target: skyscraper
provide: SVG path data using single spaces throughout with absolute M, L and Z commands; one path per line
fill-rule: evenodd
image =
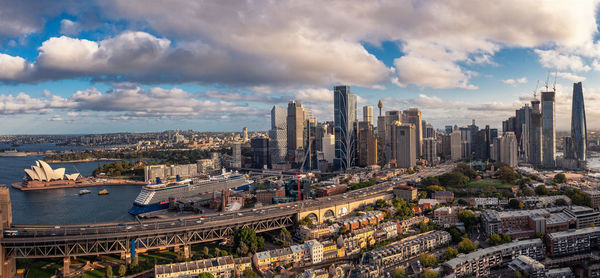
M 334 170 L 345 170 L 355 165 L 357 157 L 356 155 L 357 149 L 357 98 L 355 94 L 350 93 L 350 86 L 334 86 L 334 120 L 335 142 L 335 151 Z
M 397 121 L 401 121 L 402 113 L 399 111 L 385 111 L 384 122 L 383 128 L 384 130 L 383 150 L 384 164 L 388 163 L 395 159 L 395 155 L 392 151 L 392 125 Z M 382 129 L 378 125 L 378 133 L 381 133 Z
M 269 138 L 264 138 L 256 137 L 251 139 L 252 159 L 252 167 L 258 169 L 267 168 L 271 167 L 269 156 Z
M 463 146 L 462 142 L 463 142 L 461 135 L 461 131 L 459 130 L 455 130 L 450 134 L 450 138 L 451 158 L 454 162 L 463 158 L 463 149 L 462 151 Z
M 232 158 L 233 158 L 231 166 L 235 168 L 240 168 L 242 167 L 241 150 L 241 143 L 239 142 L 234 142 L 232 146 Z
M 555 156 L 556 148 L 555 136 L 556 132 L 555 125 L 555 91 L 549 91 L 547 92 L 542 92 L 542 130 L 543 166 L 546 168 L 554 168 L 556 164 Z
M 362 167 L 377 164 L 377 139 L 374 134 L 374 130 L 373 125 L 369 122 L 365 121 L 361 121 L 358 125 L 359 126 L 358 137 L 358 165 Z
M 500 161 L 507 164 L 512 167 L 517 166 L 518 162 L 518 149 L 517 140 L 516 136 L 514 132 L 510 131 L 505 133 L 500 140 Z
M 242 131 L 242 139 L 244 142 L 248 141 L 248 131 L 247 127 L 244 127 Z
M 303 148 L 304 137 L 305 123 L 305 111 L 300 101 L 295 101 L 293 100 L 288 103 L 287 116 L 287 154 L 290 162 L 297 162 L 296 156 L 298 150 Z
M 431 164 L 436 164 L 437 162 L 437 143 L 435 139 L 431 138 L 424 138 L 423 141 L 423 158 Z
M 412 123 L 415 127 L 415 137 L 416 151 L 417 157 L 420 157 L 422 152 L 423 129 L 421 111 L 417 108 L 411 108 L 403 111 L 403 116 L 402 123 Z
M 586 161 L 587 135 L 587 129 L 585 108 L 583 94 L 582 85 L 581 81 L 573 84 L 572 108 L 571 129 L 571 136 L 573 144 L 574 158 L 582 161 Z
M 274 105 L 271 111 L 271 130 L 269 131 L 270 143 L 269 142 L 270 151 L 271 163 L 279 163 L 285 161 L 287 153 L 287 112 L 282 106 Z
M 399 168 L 405 168 L 414 167 L 416 164 L 417 155 L 416 157 L 416 138 L 414 134 L 416 129 L 414 124 L 403 124 L 399 121 L 396 121 L 392 126 L 391 130 L 392 140 L 392 152 L 395 153 L 396 166 Z
M 370 123 L 372 126 L 373 124 L 373 106 L 367 105 L 368 106 L 363 106 L 363 121 Z
M 532 104 L 531 109 L 530 119 L 529 134 L 528 159 L 529 163 L 533 165 L 538 167 L 542 165 L 543 157 L 542 130 L 542 114 L 540 108 L 540 101 L 536 98 L 531 101 Z

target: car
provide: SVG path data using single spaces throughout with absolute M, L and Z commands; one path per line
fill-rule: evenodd
M 56 226 L 53 228 L 57 229 L 60 229 L 60 226 Z
M 175 222 L 170 223 L 171 226 L 174 226 L 175 224 Z
M 197 220 L 196 223 L 199 224 L 203 221 L 200 220 Z
M 239 216 L 243 216 L 243 214 L 241 213 L 236 214 Z
M 129 230 L 133 228 L 132 226 L 128 226 L 127 225 L 126 230 Z
M 85 231 L 86 229 L 82 227 L 83 228 L 80 228 L 81 231 Z

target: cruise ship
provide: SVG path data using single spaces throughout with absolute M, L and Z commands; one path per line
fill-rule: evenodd
M 244 176 L 236 172 L 224 172 L 220 175 L 211 177 L 204 180 L 195 180 L 187 179 L 164 183 L 157 179 L 157 183 L 144 186 L 134 201 L 133 206 L 128 212 L 133 215 L 137 215 L 149 212 L 168 208 L 170 202 L 181 200 L 185 198 L 192 197 L 207 193 L 219 191 L 225 189 L 237 188 L 251 183 L 251 181 L 246 179 Z

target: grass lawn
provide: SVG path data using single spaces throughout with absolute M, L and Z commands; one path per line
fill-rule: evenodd
M 484 179 L 482 180 L 472 181 L 467 184 L 466 186 L 467 188 L 471 187 L 480 188 L 484 188 L 491 187 L 499 189 L 510 189 L 515 185 L 511 184 L 507 184 L 502 182 L 502 181 L 495 179 Z
M 53 267 L 50 268 L 42 269 L 42 267 L 50 263 L 52 263 L 52 261 L 46 260 L 41 260 L 32 263 L 29 270 L 27 274 L 27 277 L 35 278 L 40 277 L 50 277 L 54 275 L 55 273 L 56 272 L 53 270 L 57 269 Z
M 101 278 L 106 277 L 104 269 L 95 269 L 84 273 L 84 277 L 89 278 Z M 115 274 L 114 270 L 113 268 L 113 274 L 114 272 Z

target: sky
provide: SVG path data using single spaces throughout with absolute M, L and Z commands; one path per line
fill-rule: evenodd
M 588 129 L 600 129 L 600 48 L 598 0 L 568 1 L 516 0 L 494 1 L 466 0 L 462 1 L 402 0 L 263 1 L 259 0 L 183 1 L 136 0 L 76 1 L 0 0 L 0 134 L 71 134 L 160 131 L 170 129 L 189 129 L 201 131 L 269 130 L 272 105 L 286 106 L 289 99 L 299 100 L 320 121 L 333 120 L 333 85 L 349 85 L 358 96 L 360 118 L 363 104 L 376 107 L 378 100 L 383 100 L 383 110 L 403 110 L 413 106 L 421 109 L 423 118 L 439 129 L 447 125 L 468 125 L 474 118 L 479 126 L 501 127 L 501 121 L 513 115 L 514 110 L 531 101 L 535 91 L 545 90 L 545 84 L 557 91 L 556 116 L 557 130 L 568 130 L 570 122 L 572 83 L 583 82 Z

